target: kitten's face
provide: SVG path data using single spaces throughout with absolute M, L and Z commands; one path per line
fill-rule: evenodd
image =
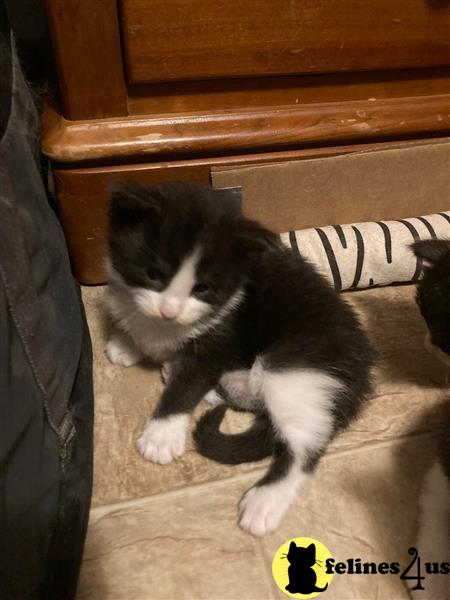
M 417 289 L 417 301 L 430 333 L 429 338 L 431 344 L 446 354 L 450 356 L 450 242 L 445 240 L 430 240 L 416 243 L 413 247 L 415 254 L 424 260 L 426 265 L 424 276 Z
M 133 184 L 120 184 L 113 192 L 110 220 L 110 280 L 128 289 L 139 311 L 148 316 L 170 323 L 189 325 L 206 320 L 224 307 L 237 302 L 245 279 L 245 269 L 241 269 L 246 257 L 246 251 L 233 226 L 233 217 L 227 216 L 214 197 L 214 190 L 193 185 L 171 184 L 159 186 L 145 186 Z

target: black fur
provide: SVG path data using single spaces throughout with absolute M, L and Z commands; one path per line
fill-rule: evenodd
M 428 240 L 417 242 L 412 245 L 414 253 L 428 264 L 424 269 L 424 275 L 417 287 L 417 303 L 429 329 L 432 343 L 450 356 L 450 240 Z
M 370 393 L 370 369 L 375 357 L 353 312 L 348 305 L 314 269 L 309 263 L 287 250 L 279 249 L 260 255 L 260 262 L 252 265 L 248 277 L 246 302 L 237 315 L 237 324 L 240 335 L 237 341 L 246 351 L 244 366 L 250 366 L 257 355 L 263 355 L 266 367 L 273 370 L 281 370 L 300 367 L 317 368 L 341 379 L 347 386 L 345 392 L 339 394 L 334 408 L 335 416 L 335 433 L 346 427 L 357 414 L 363 401 Z M 237 463 L 237 443 L 241 443 L 241 462 L 253 461 L 252 455 L 258 451 L 263 457 L 267 449 L 267 429 L 264 435 L 256 436 L 252 430 L 234 439 L 232 455 L 228 453 L 229 447 L 224 444 L 226 434 L 221 434 L 222 444 L 218 447 L 210 426 L 206 427 L 210 418 L 206 412 L 195 438 L 200 453 L 223 463 Z M 319 457 L 306 457 L 306 463 L 312 467 Z M 245 451 L 251 444 L 255 446 L 250 454 Z M 232 436 L 227 436 L 231 447 Z
M 249 221 L 241 219 L 236 215 L 234 195 L 230 208 L 224 200 L 225 190 L 216 191 L 211 188 L 190 183 L 168 183 L 158 186 L 148 186 L 136 183 L 116 182 L 111 189 L 111 195 L 109 239 L 110 257 L 115 268 L 129 285 L 157 289 L 164 286 L 176 271 L 181 261 L 193 249 L 194 243 L 198 243 L 210 250 L 199 265 L 203 280 L 207 280 L 211 288 L 210 294 L 202 299 L 220 307 L 246 278 L 246 268 L 250 255 L 266 243 L 278 243 L 277 237 Z M 154 274 L 158 276 L 156 286 Z
M 243 462 L 258 461 L 274 454 L 275 446 L 274 434 L 269 420 L 266 415 L 257 415 L 251 427 L 246 431 L 233 435 L 224 434 L 219 430 L 227 409 L 226 405 L 222 404 L 204 413 L 198 422 L 193 435 L 198 450 L 201 454 L 219 462 L 229 464 L 239 464 Z
M 416 255 L 426 261 L 427 265 L 424 270 L 424 275 L 417 287 L 416 299 L 422 315 L 427 324 L 431 338 L 431 342 L 446 354 L 450 356 L 450 240 L 428 240 L 417 242 L 411 246 Z M 447 403 L 442 413 L 442 422 L 443 428 L 438 437 L 438 444 L 442 466 L 446 474 L 450 479 L 450 446 L 449 442 L 450 404 Z

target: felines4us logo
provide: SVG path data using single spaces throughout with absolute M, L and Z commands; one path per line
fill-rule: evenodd
M 448 575 L 450 571 L 449 562 L 423 562 L 417 548 L 411 547 L 408 552 L 409 556 L 403 566 L 398 562 L 365 562 L 360 558 L 349 558 L 344 562 L 337 562 L 333 557 L 330 551 L 319 541 L 308 537 L 299 537 L 287 541 L 277 550 L 272 563 L 272 571 L 274 579 L 279 589 L 289 596 L 295 598 L 313 598 L 326 591 L 334 576 L 383 575 L 391 574 L 397 575 L 403 580 L 408 580 L 410 589 L 415 590 L 424 590 L 426 586 L 426 579 L 435 575 Z

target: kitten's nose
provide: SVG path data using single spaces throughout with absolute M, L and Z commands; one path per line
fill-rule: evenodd
M 179 299 L 175 298 L 165 298 L 161 300 L 160 307 L 160 312 L 162 317 L 166 319 L 174 319 L 178 317 L 181 311 L 181 303 Z

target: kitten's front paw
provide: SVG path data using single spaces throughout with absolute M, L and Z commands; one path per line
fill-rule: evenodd
M 240 523 L 241 528 L 255 536 L 261 536 L 273 531 L 277 528 L 289 505 L 277 491 L 275 486 L 269 484 L 251 488 L 243 497 L 240 504 Z
M 187 414 L 180 414 L 158 419 L 149 419 L 142 435 L 136 442 L 137 447 L 142 456 L 147 460 L 164 465 L 170 463 L 173 459 L 182 455 L 185 450 L 186 440 L 189 418 Z
M 116 365 L 127 367 L 133 366 L 139 362 L 142 357 L 138 350 L 131 347 L 125 343 L 120 338 L 114 337 L 108 341 L 106 348 L 106 354 L 110 362 Z

